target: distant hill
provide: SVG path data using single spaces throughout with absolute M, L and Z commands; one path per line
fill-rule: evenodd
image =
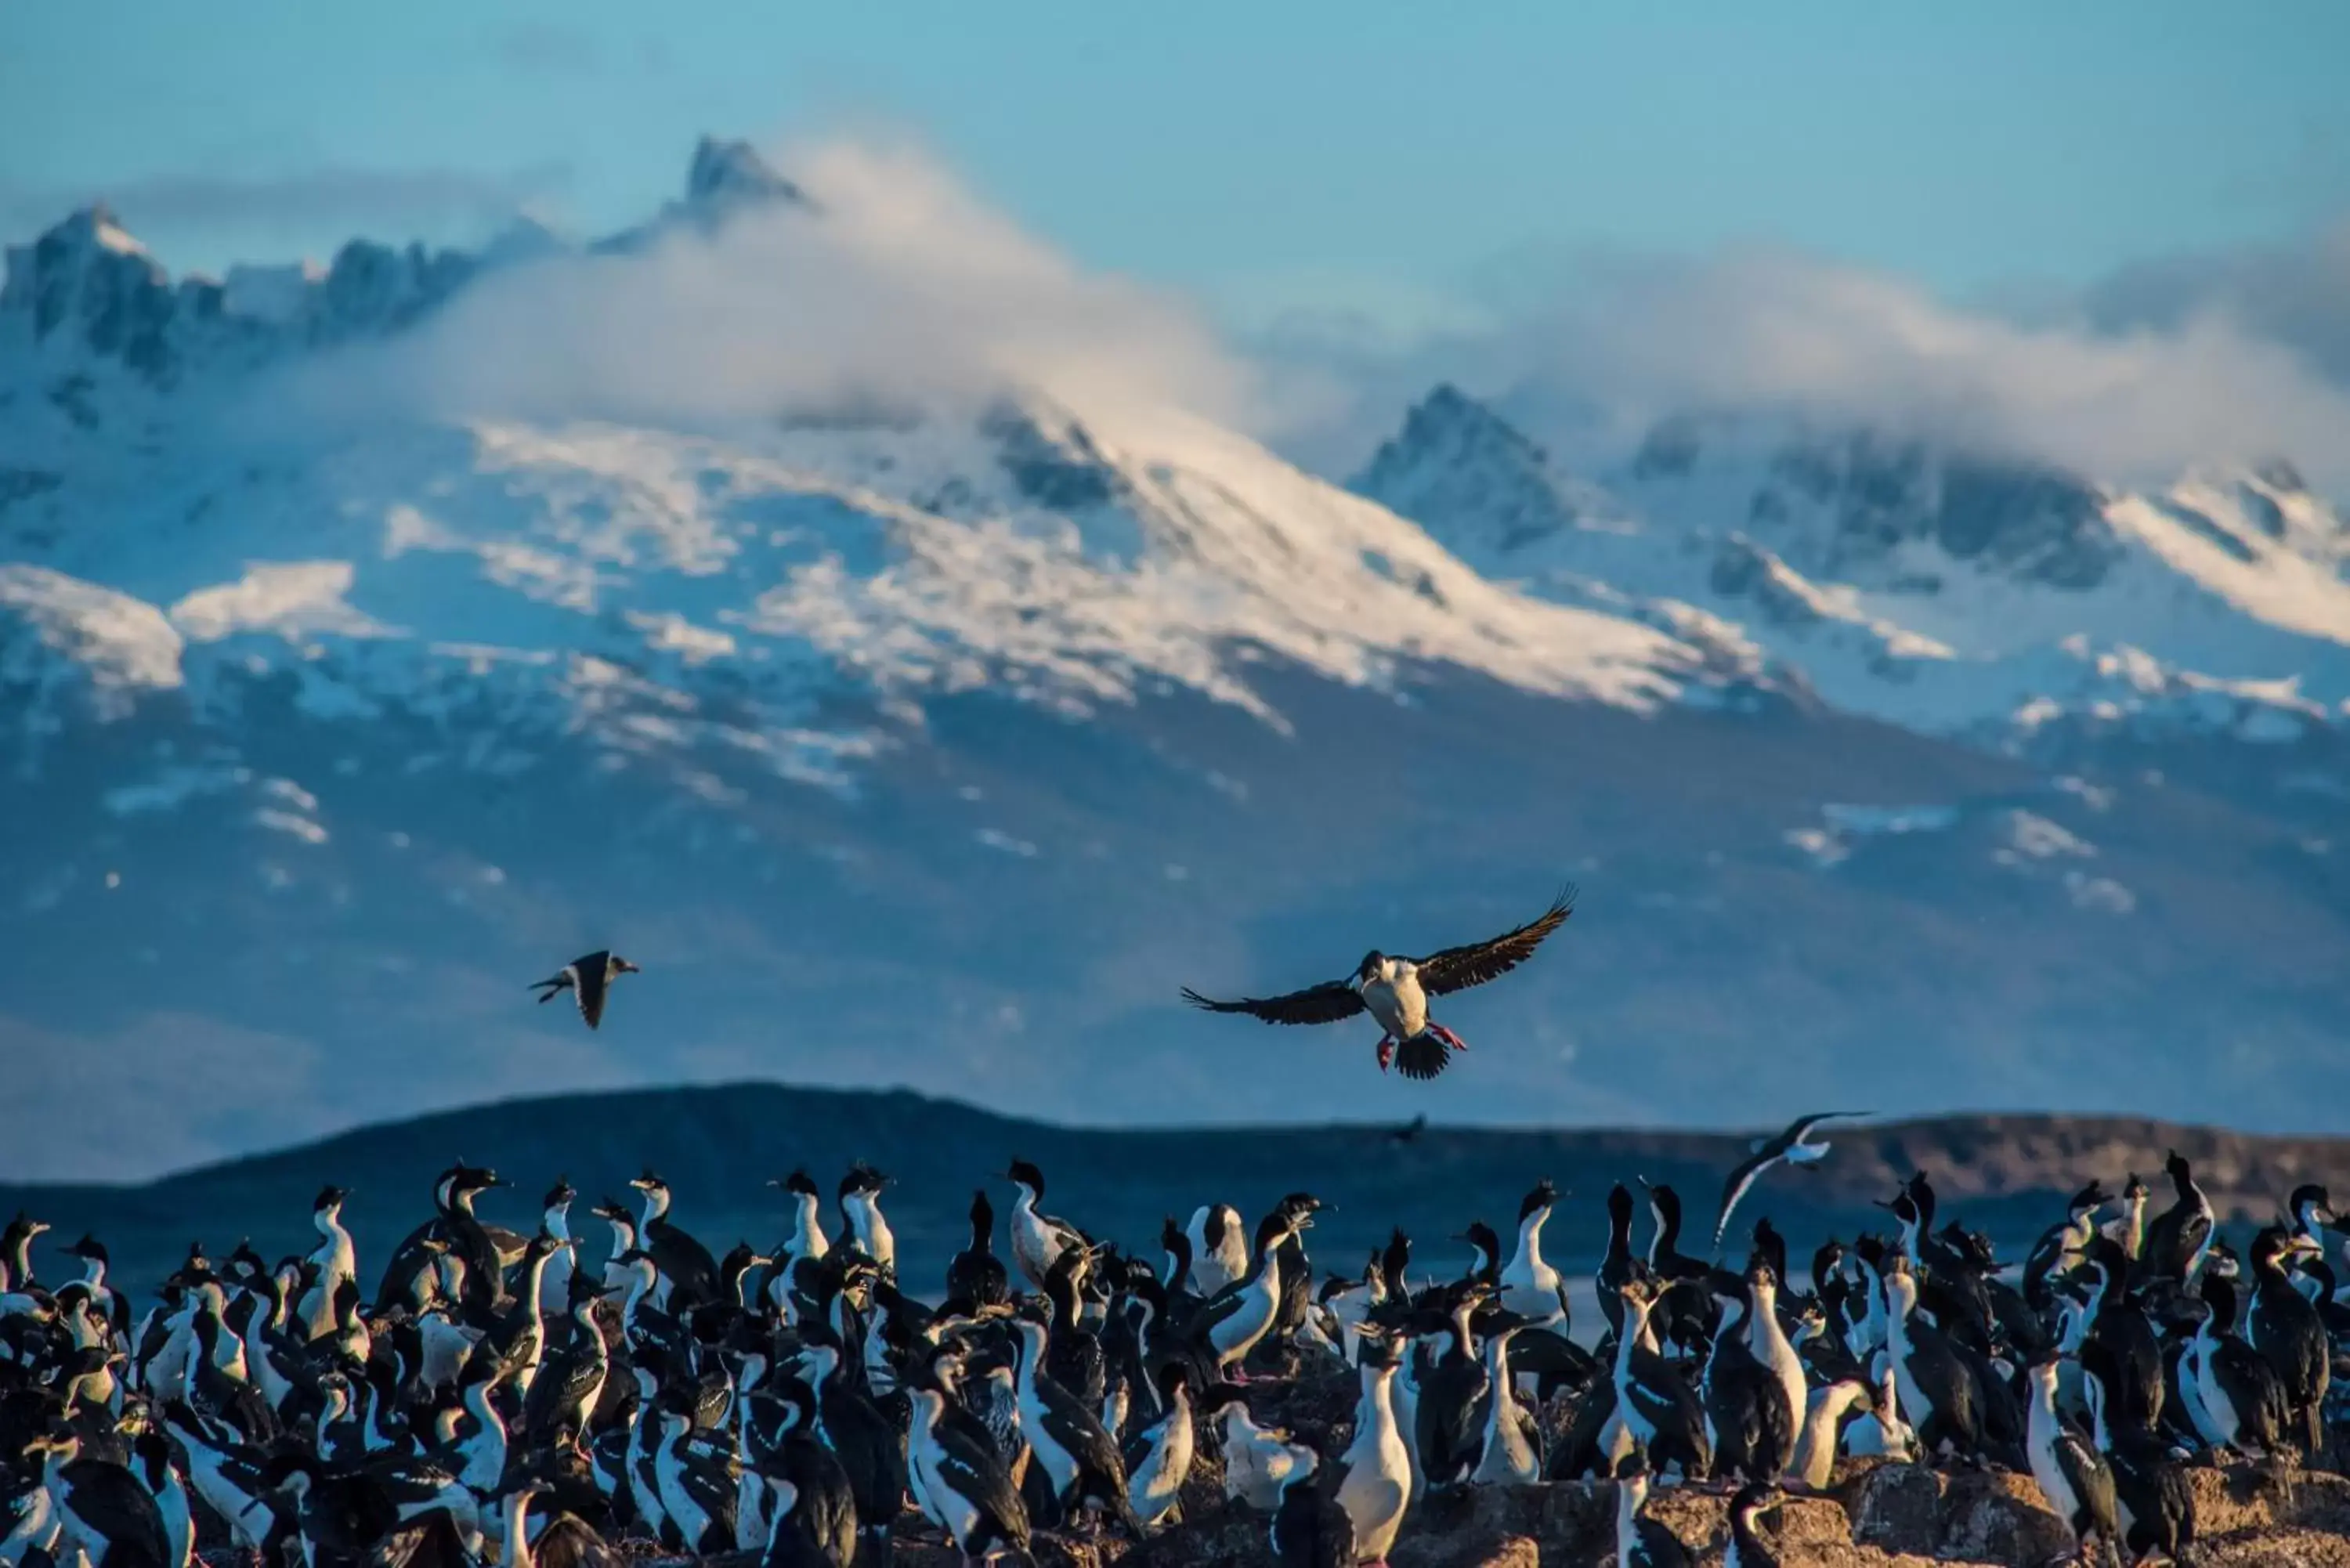
M 1006 1117 L 908 1092 L 843 1091 L 744 1083 L 508 1101 L 362 1128 L 324 1141 L 131 1186 L 0 1186 L 0 1212 L 23 1207 L 56 1228 L 35 1255 L 46 1276 L 70 1272 L 52 1249 L 89 1230 L 109 1244 L 120 1281 L 144 1292 L 177 1264 L 192 1239 L 224 1252 L 245 1235 L 270 1259 L 308 1247 L 311 1199 L 329 1180 L 353 1189 L 348 1207 L 367 1288 L 396 1240 L 428 1210 L 432 1177 L 457 1158 L 493 1165 L 515 1185 L 483 1200 L 485 1218 L 528 1229 L 542 1191 L 565 1174 L 583 1193 L 577 1218 L 600 1195 L 633 1199 L 623 1183 L 650 1164 L 676 1189 L 678 1220 L 720 1251 L 740 1237 L 765 1246 L 782 1234 L 781 1209 L 764 1183 L 805 1166 L 828 1193 L 851 1160 L 867 1158 L 897 1179 L 886 1200 L 910 1285 L 926 1291 L 961 1240 L 972 1189 L 984 1185 L 1003 1213 L 1013 1194 L 999 1175 L 1014 1156 L 1036 1162 L 1048 1176 L 1047 1209 L 1154 1258 L 1159 1219 L 1221 1198 L 1253 1214 L 1288 1190 L 1309 1189 L 1334 1205 L 1308 1239 L 1317 1267 L 1351 1269 L 1399 1223 L 1416 1240 L 1416 1266 L 1450 1274 L 1468 1255 L 1454 1237 L 1478 1218 L 1508 1234 L 1523 1191 L 1546 1175 L 1570 1194 L 1547 1234 L 1551 1257 L 1586 1269 L 1602 1249 L 1607 1187 L 1640 1177 L 1674 1186 L 1686 1199 L 1692 1251 L 1705 1249 L 1722 1176 L 1746 1152 L 1749 1135 L 1643 1130 L 1426 1129 L 1403 1144 L 1384 1126 L 1132 1130 L 1072 1128 Z M 1825 1236 L 1885 1224 L 1874 1203 L 1916 1168 L 1932 1172 L 1946 1210 L 2018 1251 L 2092 1176 L 2117 1190 L 2130 1170 L 2149 1177 L 2167 1203 L 2160 1163 L 2170 1147 L 2192 1158 L 2225 1216 L 2245 1222 L 2270 1217 L 2293 1185 L 2311 1179 L 2350 1189 L 2350 1139 L 2271 1137 L 2116 1117 L 1956 1116 L 1845 1129 L 1818 1170 L 1773 1173 L 1742 1211 L 1741 1226 L 1769 1211 L 1803 1255 Z M 603 1255 L 604 1226 L 590 1220 L 577 1227 L 590 1259 Z

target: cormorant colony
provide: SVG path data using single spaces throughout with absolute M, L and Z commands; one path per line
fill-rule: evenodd
M 2185 1160 L 2172 1156 L 2167 1204 L 2134 1176 L 2119 1200 L 2093 1181 L 2012 1268 L 1938 1206 L 1922 1173 L 1888 1196 L 1886 1233 L 1820 1243 L 1799 1275 L 1767 1216 L 1742 1233 L 1729 1267 L 1683 1251 L 1680 1200 L 1669 1188 L 1609 1193 L 1596 1323 L 1572 1334 L 1568 1291 L 1543 1249 L 1559 1196 L 1546 1180 L 1524 1196 L 1513 1244 L 1478 1224 L 1467 1272 L 1428 1268 L 1400 1231 L 1354 1275 L 1318 1273 L 1305 1249 L 1320 1202 L 1300 1191 L 1254 1217 L 1211 1201 L 1137 1253 L 1088 1235 L 1035 1165 L 1013 1161 L 1002 1227 L 986 1186 L 972 1197 L 970 1239 L 940 1279 L 901 1278 L 879 1173 L 858 1165 L 825 1198 L 805 1171 L 779 1181 L 784 1241 L 717 1257 L 688 1231 L 691 1200 L 647 1170 L 632 1203 L 596 1203 L 605 1262 L 581 1258 L 568 1184 L 547 1190 L 536 1235 L 502 1231 L 474 1214 L 498 1174 L 460 1163 L 440 1176 L 429 1216 L 386 1259 L 362 1266 L 332 1186 L 316 1198 L 314 1251 L 278 1260 L 193 1249 L 151 1303 L 117 1290 L 95 1238 L 56 1251 L 22 1214 L 0 1239 L 0 1563 L 122 1568 L 219 1565 L 565 1568 L 634 1556 L 746 1554 L 767 1568 L 888 1563 L 899 1548 L 1018 1563 L 1058 1542 L 1143 1540 L 1180 1527 L 1184 1509 L 1254 1509 L 1278 1562 L 1326 1568 L 1384 1561 L 1398 1535 L 1456 1488 L 1545 1486 L 1608 1489 L 1623 1568 L 1694 1562 L 1701 1550 L 1645 1511 L 1667 1487 L 1731 1494 L 1723 1562 L 1748 1568 L 1779 1561 L 1771 1511 L 1859 1457 L 2029 1475 L 2089 1562 L 2181 1559 L 2196 1534 L 2189 1468 L 2248 1459 L 2289 1470 L 2326 1449 L 2326 1395 L 2350 1323 L 2325 1254 L 2343 1227 L 2321 1188 L 2296 1189 L 2239 1255 Z M 1267 1412 L 1308 1385 L 1354 1404 L 1319 1449 L 1276 1426 Z M 1807 1117 L 1728 1176 L 1723 1207 L 1751 1194 L 1757 1164 L 1819 1157 Z

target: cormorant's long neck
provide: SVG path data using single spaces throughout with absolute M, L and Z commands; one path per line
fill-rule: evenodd
M 1513 1271 L 1534 1273 L 1542 1267 L 1541 1248 L 1541 1234 L 1551 1210 L 1547 1206 L 1535 1210 L 1520 1221 L 1516 1254 L 1511 1265 Z
M 1637 1306 L 1627 1301 L 1618 1339 L 1614 1369 L 1615 1380 L 1619 1388 L 1629 1383 L 1635 1350 L 1648 1330 L 1649 1314 L 1645 1303 Z
M 1631 1239 L 1632 1217 L 1628 1210 L 1619 1216 L 1611 1212 L 1609 1220 L 1609 1235 L 1603 1259 L 1603 1269 L 1627 1262 L 1632 1255 Z

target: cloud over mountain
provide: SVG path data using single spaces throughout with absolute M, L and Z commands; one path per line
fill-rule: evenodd
M 936 160 L 910 146 L 837 140 L 791 150 L 782 161 L 805 200 L 721 201 L 671 211 L 668 220 L 593 251 L 548 256 L 483 277 L 422 330 L 317 368 L 363 406 L 386 392 L 432 414 L 733 420 L 821 404 L 974 402 L 1014 389 L 1042 389 L 1102 413 L 1170 406 L 1223 418 L 1242 412 L 1249 400 L 1249 371 L 1188 306 L 1125 279 L 1086 270 L 975 196 Z
M 1483 322 L 1399 345 L 1376 343 L 1347 321 L 1300 319 L 1274 337 L 1270 353 L 1335 372 L 1361 389 L 1355 406 L 1367 429 L 1391 421 L 1393 401 L 1442 376 L 1502 393 L 1555 420 L 1561 438 L 1620 451 L 1659 417 L 1697 407 L 1792 413 L 1828 424 L 1860 422 L 1967 441 L 2089 472 L 2139 479 L 2173 472 L 2193 462 L 2294 453 L 2322 483 L 2350 482 L 2350 276 L 2338 234 L 2307 249 L 2148 265 L 2030 317 L 1948 300 L 1898 275 L 1773 248 L 1742 248 L 1694 258 L 1586 254 L 1523 269 L 1482 297 Z

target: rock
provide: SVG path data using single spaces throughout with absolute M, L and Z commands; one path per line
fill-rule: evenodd
M 2075 1548 L 2069 1528 L 2048 1509 L 2035 1483 L 2028 1477 L 1995 1472 L 1964 1472 L 1949 1477 L 1942 1496 L 1942 1534 L 1937 1556 L 2008 1563 L 2042 1563 L 2069 1555 Z
M 1543 1558 L 1536 1540 L 1524 1536 L 1509 1536 L 1501 1539 L 1492 1549 L 1476 1557 L 1473 1561 L 1462 1558 L 1462 1568 L 1541 1568 Z
M 1939 1547 L 1942 1535 L 1942 1480 L 1934 1471 L 1914 1465 L 1873 1463 L 1846 1480 L 1835 1492 L 1851 1521 L 1853 1540 L 1887 1552 L 1930 1554 Z

